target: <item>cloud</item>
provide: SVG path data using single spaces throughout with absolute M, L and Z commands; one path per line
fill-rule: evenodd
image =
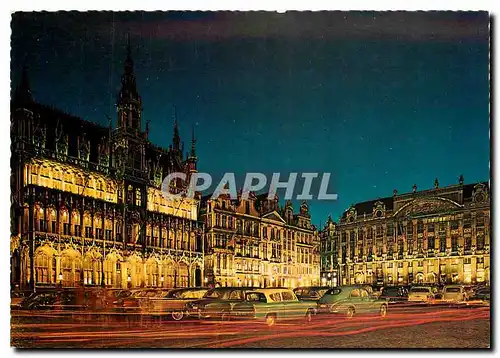
M 119 14 L 116 15 L 114 24 L 116 31 L 127 32 L 134 36 L 173 40 L 219 40 L 253 38 L 311 38 L 340 39 L 363 38 L 371 39 L 386 38 L 394 38 L 406 40 L 464 40 L 469 39 L 488 40 L 489 32 L 489 18 L 487 12 L 354 12 L 324 11 L 322 12 L 288 12 L 283 14 L 271 12 L 222 12 L 200 13 L 196 16 L 173 16 L 169 13 L 144 13 L 126 21 L 122 21 Z
M 236 39 L 269 38 L 338 39 L 393 39 L 424 41 L 433 39 L 454 41 L 471 39 L 489 41 L 489 14 L 485 12 L 458 12 L 446 11 L 424 12 L 390 12 L 357 11 L 345 12 L 338 11 L 304 12 L 293 11 L 284 13 L 270 12 L 236 12 L 94 12 L 16 13 L 13 17 L 13 33 L 27 29 L 40 35 L 53 31 L 63 32 L 72 37 L 92 36 L 96 34 L 105 38 L 111 37 L 115 40 L 124 40 L 128 32 L 131 37 L 180 41 L 212 41 Z

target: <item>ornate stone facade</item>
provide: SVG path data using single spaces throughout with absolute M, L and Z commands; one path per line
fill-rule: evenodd
M 279 208 L 277 196 L 274 200 L 267 200 L 267 193 L 258 197 L 251 192 L 248 199 L 231 200 L 228 196 L 222 196 L 215 200 L 208 197 L 203 199 L 200 215 L 206 226 L 205 269 L 208 282 L 222 286 L 293 287 L 318 284 L 320 267 L 319 244 L 316 228 L 312 225 L 308 207 L 305 202 L 301 204 L 299 213 L 294 214 L 291 202 L 287 202 L 284 208 Z
M 203 225 L 198 220 L 198 199 L 167 200 L 161 193 L 161 181 L 170 172 L 185 172 L 188 176 L 196 170 L 197 159 L 193 140 L 191 153 L 184 157 L 176 117 L 174 121 L 173 144 L 167 149 L 156 146 L 148 140 L 149 124 L 142 130 L 142 100 L 137 91 L 132 59 L 128 51 L 117 101 L 117 125 L 112 127 L 110 118 L 107 128 L 38 103 L 33 99 L 25 70 L 11 102 L 11 136 L 12 140 L 11 179 L 12 200 L 11 204 L 11 284 L 26 288 L 56 285 L 66 287 L 97 285 L 112 287 L 176 287 L 201 285 L 203 276 Z M 185 188 L 185 182 L 176 181 L 171 190 Z
M 490 278 L 490 204 L 488 182 L 464 185 L 462 175 L 458 184 L 440 188 L 436 178 L 433 189 L 418 191 L 415 184 L 411 193 L 399 195 L 395 189 L 393 196 L 352 205 L 343 215 L 337 224 L 329 218 L 321 233 L 321 274 L 323 283 L 333 285 L 361 283 L 390 285 L 416 283 L 460 283 L 489 282 Z

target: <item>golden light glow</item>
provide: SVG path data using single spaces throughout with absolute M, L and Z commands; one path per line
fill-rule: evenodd
M 25 185 L 31 184 L 72 193 L 106 201 L 116 203 L 117 201 L 117 183 L 103 174 L 98 172 L 90 172 L 69 164 L 57 162 L 49 159 L 43 159 L 35 158 L 29 163 L 25 164 Z

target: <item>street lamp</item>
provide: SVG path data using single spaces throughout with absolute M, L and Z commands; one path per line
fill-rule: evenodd
M 58 276 L 59 281 L 62 281 L 63 277 L 63 275 L 61 271 L 60 272 Z

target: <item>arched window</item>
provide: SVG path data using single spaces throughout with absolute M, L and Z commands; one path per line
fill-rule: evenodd
M 80 212 L 77 210 L 75 210 L 71 212 L 72 218 L 73 231 L 72 231 L 74 235 L 80 237 L 81 235 L 81 225 Z
M 85 238 L 92 238 L 93 236 L 92 227 L 92 223 L 90 215 L 87 211 L 86 213 L 85 211 L 84 218 Z
M 108 286 L 112 286 L 113 284 L 113 276 L 114 269 L 116 265 L 116 261 L 111 259 L 112 258 L 107 258 L 104 262 L 104 267 L 105 285 Z
M 35 226 L 36 231 L 46 231 L 47 229 L 47 225 L 45 221 L 44 210 L 40 205 L 36 205 L 34 214 L 35 218 Z
M 147 265 L 146 266 L 146 274 L 148 286 L 154 287 L 158 286 L 160 282 L 159 277 L 159 268 L 157 263 L 156 260 L 149 260 Z
M 137 206 L 141 206 L 142 201 L 141 192 L 140 188 L 137 188 L 136 191 L 136 196 L 135 201 L 136 201 L 135 205 Z
M 163 270 L 162 270 L 164 277 L 164 287 L 169 288 L 173 288 L 174 286 L 175 270 L 173 262 L 169 261 L 165 261 L 163 265 Z
M 47 284 L 50 283 L 50 279 L 49 262 L 49 257 L 45 252 L 41 252 L 36 255 L 35 260 L 35 261 L 36 283 L 43 283 Z
M 180 263 L 179 266 L 177 278 L 177 287 L 188 287 L 189 285 L 189 277 L 188 266 L 184 263 Z
M 100 259 L 90 256 L 92 255 L 87 255 L 83 263 L 84 277 L 84 284 L 91 285 L 99 285 L 101 282 L 101 272 L 102 272 L 101 268 L 102 264 Z
M 74 278 L 72 268 L 72 262 L 71 258 L 67 255 L 63 255 L 61 259 L 61 270 L 63 277 L 63 278 L 62 282 L 63 286 L 73 286 L 74 282 Z
M 56 210 L 53 208 L 49 208 L 51 209 L 48 209 L 47 217 L 48 223 L 48 230 L 52 233 L 58 233 L 57 221 L 57 217 Z
M 132 202 L 133 192 L 133 188 L 130 184 L 127 189 L 127 202 L 131 204 Z

